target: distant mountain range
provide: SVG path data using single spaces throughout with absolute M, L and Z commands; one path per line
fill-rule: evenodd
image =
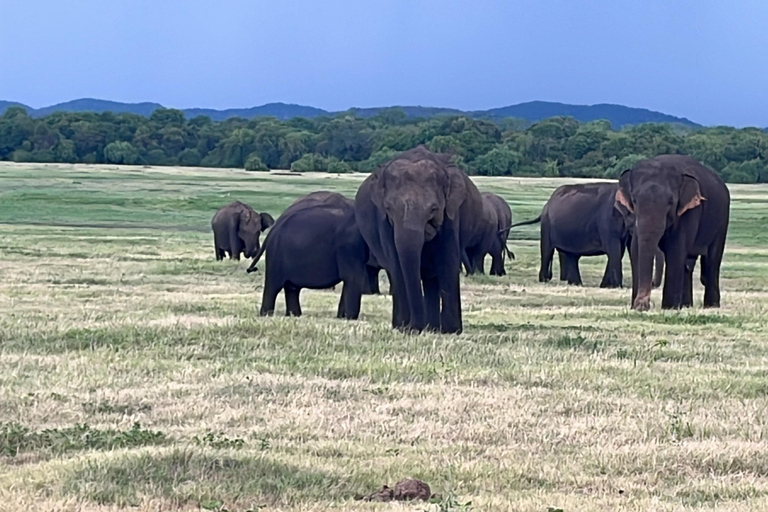
M 679 124 L 691 127 L 701 126 L 687 119 L 645 109 L 612 104 L 578 105 L 539 101 L 533 101 L 509 106 L 479 111 L 464 111 L 447 108 L 412 106 L 397 106 L 409 117 L 427 117 L 451 115 L 464 115 L 474 118 L 501 119 L 508 118 L 517 118 L 532 122 L 555 116 L 571 116 L 581 122 L 587 122 L 600 119 L 608 120 L 615 130 L 624 126 L 650 122 Z M 123 103 L 96 99 L 84 98 L 37 109 L 16 102 L 0 101 L 0 115 L 11 106 L 21 106 L 33 117 L 42 117 L 58 111 L 75 112 L 98 112 L 131 113 L 149 117 L 154 110 L 164 107 L 156 103 Z M 283 120 L 299 117 L 310 118 L 335 115 L 339 113 L 308 106 L 280 103 L 271 103 L 250 108 L 218 110 L 198 108 L 182 109 L 188 118 L 202 115 L 207 116 L 216 121 L 220 121 L 233 117 L 251 118 L 263 116 L 270 116 Z M 371 117 L 390 107 L 379 107 L 375 108 L 353 108 L 348 110 L 361 117 Z

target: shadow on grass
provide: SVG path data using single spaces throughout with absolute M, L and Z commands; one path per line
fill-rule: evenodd
M 128 453 L 104 460 L 92 460 L 69 474 L 61 484 L 61 492 L 65 495 L 74 495 L 103 505 L 136 506 L 144 499 L 160 499 L 169 501 L 176 506 L 194 504 L 213 509 L 223 506 L 257 506 L 338 500 L 352 497 L 355 491 L 353 485 L 374 486 L 373 481 L 358 483 L 344 479 L 340 476 L 320 469 L 309 469 L 276 461 L 262 455 L 224 455 L 188 449 L 176 449 L 166 453 Z

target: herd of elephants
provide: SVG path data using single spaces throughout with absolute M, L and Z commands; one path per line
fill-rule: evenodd
M 262 254 L 267 253 L 261 315 L 273 315 L 278 292 L 285 291 L 286 315 L 301 316 L 300 289 L 324 289 L 343 283 L 337 317 L 356 320 L 360 312 L 361 295 L 379 293 L 378 276 L 382 268 L 388 275 L 393 306 L 392 325 L 398 329 L 417 332 L 427 330 L 450 333 L 462 332 L 460 277 L 462 265 L 468 274 L 484 272 L 483 263 L 486 255 L 492 255 L 491 275 L 504 275 L 504 257 L 515 257 L 505 244 L 511 227 L 540 222 L 541 267 L 538 281 L 550 281 L 555 249 L 560 259 L 560 279 L 573 284 L 582 284 L 578 264 L 581 256 L 607 255 L 608 261 L 600 287 L 622 287 L 622 256 L 629 249 L 632 273 L 632 307 L 640 312 L 650 309 L 651 288 L 663 284 L 662 309 L 674 309 L 693 305 L 693 269 L 700 256 L 700 279 L 705 289 L 703 307 L 720 307 L 719 275 L 729 221 L 730 196 L 727 187 L 715 173 L 687 155 L 664 155 L 641 161 L 621 174 L 618 182 L 564 185 L 556 189 L 537 218 L 512 225 L 512 212 L 504 199 L 490 192 L 481 193 L 465 173 L 452 163 L 450 157 L 420 146 L 394 157 L 370 174 L 360 186 L 354 200 L 330 191 L 316 191 L 296 200 L 276 219 L 238 201 L 219 209 L 212 219 L 216 258 L 254 258 L 247 272 L 253 272 Z M 261 232 L 269 229 L 262 245 L 259 240 Z

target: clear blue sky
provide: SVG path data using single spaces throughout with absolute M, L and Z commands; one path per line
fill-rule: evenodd
M 546 100 L 580 104 L 615 103 L 643 107 L 689 118 L 700 123 L 768 126 L 768 0 L 348 0 L 0 0 L 0 98 L 39 107 L 86 96 L 128 102 L 154 101 L 170 107 L 245 107 L 279 101 L 339 110 L 354 106 L 416 105 L 482 109 L 535 100 Z

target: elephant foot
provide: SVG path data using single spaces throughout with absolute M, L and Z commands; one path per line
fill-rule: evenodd
M 645 296 L 638 296 L 635 300 L 632 309 L 640 312 L 644 312 L 650 310 L 651 303 L 650 298 L 650 294 Z
M 622 283 L 618 283 L 612 282 L 608 281 L 610 282 L 601 282 L 600 286 L 598 287 L 608 289 L 623 288 L 623 284 Z

